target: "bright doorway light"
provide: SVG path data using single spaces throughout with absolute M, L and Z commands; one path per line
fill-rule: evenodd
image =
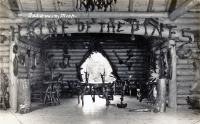
M 101 53 L 97 52 L 96 52 L 92 54 L 91 55 L 88 59 L 87 57 L 86 61 L 82 64 L 81 68 L 84 68 L 81 71 L 82 76 L 84 83 L 85 81 L 85 73 L 83 73 L 87 71 L 89 75 L 89 83 L 102 83 L 102 81 L 100 73 L 103 74 L 105 69 L 105 83 L 113 82 L 116 79 L 110 76 L 112 71 L 113 71 L 108 61 L 105 57 L 103 57 Z

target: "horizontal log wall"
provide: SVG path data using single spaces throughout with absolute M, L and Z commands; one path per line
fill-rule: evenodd
M 10 52 L 10 42 L 7 38 L 6 42 L 5 40 L 4 43 L 0 43 L 0 69 L 3 69 L 5 74 L 8 76 L 9 79 L 9 60 L 10 54 L 9 56 Z M 1 85 L 1 81 L 0 79 L 0 83 Z
M 190 92 L 191 85 L 195 82 L 195 71 L 193 66 L 193 62 L 195 62 L 191 59 L 193 55 L 194 56 L 200 58 L 200 56 L 198 56 L 198 52 L 200 51 L 197 47 L 197 41 L 193 42 L 195 43 L 189 44 L 187 44 L 183 47 L 186 48 L 190 48 L 193 52 L 192 56 L 186 59 L 179 59 L 177 56 L 177 103 L 178 107 L 184 107 L 188 106 L 187 100 L 186 100 L 188 95 L 191 98 L 200 98 L 200 95 L 192 94 Z M 176 46 L 178 47 L 185 42 L 176 42 Z
M 146 42 L 140 41 L 142 42 L 130 41 L 130 36 L 132 35 L 127 35 L 126 38 L 121 37 L 121 40 L 116 38 L 117 39 L 109 39 L 109 37 L 105 37 L 97 38 L 96 42 L 99 42 L 104 50 L 108 56 L 113 65 L 114 65 L 118 68 L 117 72 L 122 81 L 123 80 L 127 80 L 129 76 L 129 75 L 133 75 L 132 81 L 138 82 L 142 82 L 146 81 L 148 77 L 147 78 L 148 71 L 147 73 L 148 63 L 147 50 L 148 52 L 147 45 L 147 40 Z M 82 59 L 84 54 L 86 53 L 88 49 L 87 47 L 89 43 L 86 34 L 85 35 L 84 33 L 85 37 L 80 37 L 80 36 L 76 38 L 84 41 L 79 41 L 72 39 L 74 38 L 67 37 L 62 39 L 62 37 L 57 37 L 57 39 L 53 37 L 52 38 L 48 38 L 47 41 L 52 44 L 52 47 L 46 50 L 51 54 L 55 54 L 55 62 L 59 63 L 60 62 L 62 61 L 63 49 L 64 46 L 68 46 L 69 50 L 69 55 L 71 55 L 71 58 L 69 62 L 71 67 L 67 67 L 66 69 L 61 69 L 58 65 L 55 71 L 55 75 L 57 75 L 60 73 L 64 74 L 64 79 L 63 77 L 64 82 L 71 80 L 78 81 L 76 74 L 77 74 L 75 66 L 76 62 L 78 64 Z M 128 58 L 126 55 L 127 54 L 127 50 L 128 50 L 132 49 L 133 52 L 132 52 L 134 56 L 128 61 L 134 63 L 129 71 L 128 68 L 125 64 L 119 64 L 119 61 L 113 52 L 113 50 L 116 52 L 120 59 L 124 61 Z M 45 67 L 45 74 L 50 74 L 50 72 L 47 67 L 46 69 Z M 74 35 L 76 34 L 71 34 Z
M 0 75 L 1 73 L 1 69 L 3 69 L 4 73 L 7 75 L 9 80 L 10 80 L 9 66 L 10 52 L 10 42 L 7 38 L 5 41 L 0 43 Z M 1 80 L 2 81 L 0 78 L 0 90 L 2 94 L 1 87 L 1 82 L 2 84 Z M 8 85 L 7 91 L 9 91 L 9 87 Z M 7 35 L 6 37 L 8 37 Z
M 30 78 L 31 84 L 34 84 L 40 82 L 41 78 L 44 76 L 45 70 L 44 66 L 40 61 L 40 55 L 41 55 L 39 51 L 36 55 L 36 57 L 37 63 L 36 68 L 35 70 L 31 69 L 30 70 Z M 27 49 L 31 49 L 30 60 L 31 61 L 33 61 L 33 56 L 34 50 L 40 50 L 40 44 L 36 42 L 34 43 L 28 42 L 28 44 L 25 44 L 19 41 L 18 45 L 19 49 L 19 54 L 20 52 L 25 55 L 26 55 Z M 27 68 L 26 70 L 27 66 L 25 65 L 21 65 L 19 62 L 18 65 L 18 78 L 27 78 Z M 27 58 L 28 60 L 27 56 L 25 61 L 28 61 Z

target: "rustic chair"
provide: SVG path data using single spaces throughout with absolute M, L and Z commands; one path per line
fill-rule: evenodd
M 59 75 L 55 77 L 51 80 L 49 81 L 52 83 L 49 83 L 47 88 L 45 92 L 44 101 L 44 105 L 48 104 L 53 105 L 53 104 L 58 105 L 60 104 L 60 83 L 62 83 L 64 75 L 63 74 L 59 74 Z M 53 82 L 56 81 L 56 83 Z

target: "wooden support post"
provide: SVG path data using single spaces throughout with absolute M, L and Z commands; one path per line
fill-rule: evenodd
M 9 39 L 10 45 L 9 64 L 9 74 L 10 80 L 9 89 L 10 99 L 9 101 L 10 105 L 10 109 L 13 110 L 17 110 L 17 77 L 14 76 L 13 69 L 13 61 L 15 56 L 14 56 L 15 54 L 13 52 L 13 47 L 15 43 Z
M 17 109 L 20 114 L 22 114 L 29 113 L 30 111 L 31 103 L 31 99 L 30 94 L 31 96 L 30 91 L 30 80 L 26 78 L 20 78 L 22 79 L 18 79 L 18 84 L 17 88 L 18 86 L 17 95 L 18 93 L 17 98 L 17 105 L 18 109 Z
M 157 85 L 158 97 L 159 101 L 158 102 L 159 108 L 159 112 L 166 112 L 166 85 L 168 81 L 167 79 L 159 79 Z
M 170 53 L 171 53 L 172 63 L 171 68 L 172 66 L 171 70 L 172 68 L 172 76 L 170 81 L 169 82 L 169 101 L 168 105 L 171 109 L 172 108 L 176 109 L 177 107 L 177 74 L 176 70 L 177 72 L 176 67 L 177 63 L 176 56 L 176 49 L 175 42 L 174 40 L 170 40 L 169 43 L 169 48 L 171 48 Z
M 171 21 L 175 21 L 177 19 L 186 12 L 188 11 L 193 7 L 200 3 L 200 0 L 188 0 L 186 1 L 180 6 L 172 12 L 169 14 L 169 18 Z

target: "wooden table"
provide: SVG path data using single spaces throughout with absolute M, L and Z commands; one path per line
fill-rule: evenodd
M 113 86 L 113 83 L 102 83 L 96 82 L 98 83 L 79 83 L 81 84 L 77 87 L 78 91 L 78 103 L 80 103 L 79 95 L 80 96 L 81 94 L 82 105 L 84 105 L 84 96 L 86 92 L 89 92 L 91 95 L 93 102 L 95 102 L 95 95 L 97 95 L 101 98 L 106 99 L 106 106 L 109 105 L 111 99 L 112 101 L 113 99 L 113 94 L 114 94 L 112 86 Z

